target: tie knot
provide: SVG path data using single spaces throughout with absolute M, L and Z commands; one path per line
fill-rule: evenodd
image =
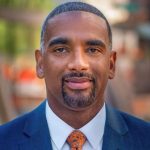
M 67 141 L 71 148 L 71 150 L 76 149 L 81 150 L 84 143 L 85 143 L 86 139 L 85 135 L 81 132 L 78 130 L 73 131 L 69 136 L 68 135 Z

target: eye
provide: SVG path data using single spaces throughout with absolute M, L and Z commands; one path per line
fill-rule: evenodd
M 67 52 L 67 48 L 63 47 L 57 47 L 59 48 L 55 48 L 54 51 L 54 52 L 59 53 L 63 53 Z
M 87 52 L 93 54 L 100 53 L 100 50 L 99 49 L 94 47 L 91 47 L 87 49 Z

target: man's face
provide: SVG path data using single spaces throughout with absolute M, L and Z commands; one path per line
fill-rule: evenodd
M 37 69 L 37 73 L 39 77 L 44 77 L 45 79 L 48 100 L 50 105 L 53 105 L 54 108 L 65 108 L 73 110 L 81 110 L 86 109 L 90 107 L 102 107 L 104 99 L 103 97 L 108 78 L 112 79 L 114 75 L 115 65 L 115 52 L 109 51 L 109 40 L 107 28 L 105 21 L 101 18 L 91 13 L 85 12 L 74 11 L 72 12 L 67 12 L 60 14 L 49 20 L 44 40 L 45 41 L 44 45 L 45 51 L 44 49 L 43 55 L 40 51 L 36 51 Z

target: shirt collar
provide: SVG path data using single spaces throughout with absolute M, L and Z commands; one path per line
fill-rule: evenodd
M 93 119 L 80 129 L 80 131 L 82 131 L 84 133 L 92 147 L 95 149 L 97 149 L 98 145 L 99 147 L 100 142 L 102 142 L 103 138 L 105 123 L 106 119 L 106 111 L 105 104 L 104 104 L 100 111 L 97 114 Z
M 54 113 L 51 109 L 48 104 L 48 102 L 46 102 L 46 117 L 50 133 L 52 141 L 54 142 L 55 146 L 59 149 L 61 149 L 66 141 L 66 140 L 69 135 L 74 129 L 70 126 L 67 124 Z M 62 136 L 57 136 L 60 135 Z
M 51 109 L 48 104 L 48 102 L 46 102 L 46 117 L 50 133 L 51 137 L 52 140 L 58 149 L 61 149 L 66 141 L 66 140 L 69 135 L 74 129 L 57 116 Z M 87 139 L 93 148 L 96 149 L 100 143 L 102 139 L 104 131 L 104 129 L 106 118 L 106 112 L 105 103 L 102 108 L 94 118 L 84 126 L 82 128 L 78 129 L 83 132 L 87 138 Z M 57 136 L 60 135 L 62 136 Z

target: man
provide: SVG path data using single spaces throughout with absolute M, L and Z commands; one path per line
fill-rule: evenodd
M 35 54 L 37 65 L 37 74 L 39 78 L 44 78 L 47 92 L 47 100 L 43 102 L 40 106 L 31 112 L 15 120 L 0 127 L 0 150 L 70 150 L 120 150 L 150 150 L 150 124 L 113 109 L 107 106 L 104 101 L 104 93 L 108 79 L 114 78 L 115 70 L 116 52 L 111 50 L 112 48 L 112 43 L 111 30 L 108 22 L 104 16 L 99 10 L 92 6 L 81 2 L 70 2 L 61 5 L 54 9 L 47 17 L 43 25 L 41 36 L 41 50 L 36 50 Z

